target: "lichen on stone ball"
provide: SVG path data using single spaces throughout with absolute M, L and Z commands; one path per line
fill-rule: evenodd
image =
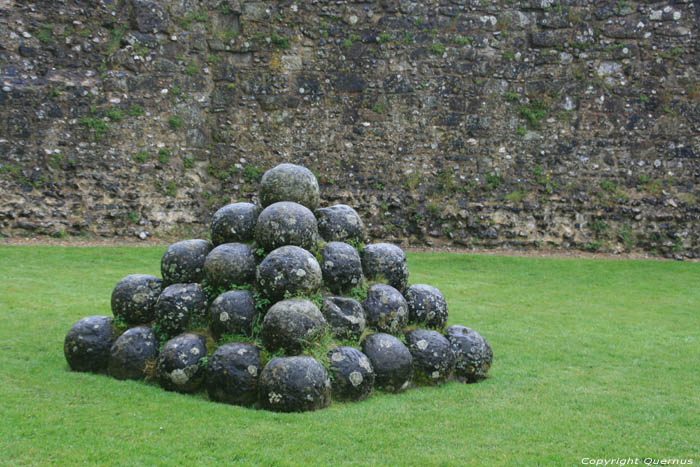
M 313 173 L 308 169 L 304 167 L 287 163 L 283 163 L 265 172 L 262 177 L 260 184 L 259 193 L 261 204 L 265 207 L 281 201 L 291 201 L 302 205 L 313 211 L 318 207 L 320 196 L 320 191 L 317 179 Z
M 282 246 L 289 245 L 298 246 L 307 250 L 313 249 L 318 241 L 318 235 L 316 218 L 310 210 L 304 206 L 293 202 L 284 201 L 275 203 L 265 208 L 261 213 L 256 224 L 255 237 L 257 245 L 267 251 L 271 251 Z
M 239 242 L 243 243 L 253 241 L 255 233 L 255 228 L 260 211 L 259 207 L 251 203 L 242 202 L 227 205 L 217 210 L 213 216 L 210 226 L 211 241 L 216 246 L 226 243 L 234 243 Z
M 167 248 L 161 259 L 161 273 L 164 283 L 164 287 L 176 283 L 198 283 L 202 281 L 204 277 L 204 262 L 206 257 L 214 246 L 209 241 L 200 239 L 191 239 L 174 243 Z

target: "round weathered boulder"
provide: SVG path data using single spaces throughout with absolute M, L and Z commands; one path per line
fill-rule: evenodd
M 312 212 L 307 208 L 294 202 L 277 202 L 265 208 L 258 218 L 255 237 L 257 244 L 266 251 L 270 251 L 285 245 L 294 245 L 309 250 L 314 248 L 318 239 L 316 219 Z
M 418 284 L 408 287 L 405 296 L 409 312 L 409 321 L 421 323 L 425 323 L 425 325 L 442 329 L 446 324 L 448 317 L 448 309 L 446 301 L 442 293 L 436 288 L 432 286 L 423 284 Z
M 108 371 L 110 375 L 119 380 L 132 379 L 140 379 L 145 376 L 148 366 L 154 364 L 158 355 L 158 340 L 149 326 L 138 326 L 127 330 L 115 341 L 110 350 L 110 355 L 108 367 Z
M 260 402 L 262 407 L 269 410 L 281 412 L 296 412 L 311 411 L 328 407 L 330 400 L 330 393 L 331 383 L 327 372 L 323 366 L 312 357 L 299 356 L 274 358 L 267 364 L 261 373 L 258 385 Z
M 114 338 L 113 319 L 107 316 L 91 316 L 82 319 L 75 323 L 68 332 L 64 341 L 64 355 L 72 371 L 97 372 L 106 369 L 108 364 L 110 347 Z
M 191 239 L 178 242 L 173 244 L 168 247 L 161 260 L 161 273 L 165 286 L 176 283 L 200 283 L 204 277 L 204 262 L 206 257 L 212 249 L 212 244 L 206 240 L 198 239 Z
M 334 335 L 340 338 L 353 338 L 358 339 L 364 331 L 366 326 L 365 312 L 360 303 L 351 298 L 336 296 L 325 296 L 323 300 L 321 311 L 331 328 Z
M 205 372 L 202 359 L 207 356 L 206 340 L 204 336 L 188 333 L 184 333 L 168 341 L 160 352 L 157 363 L 157 375 L 161 386 L 166 390 L 184 393 L 194 392 L 204 380 Z
M 351 245 L 341 242 L 331 242 L 324 245 L 321 253 L 322 255 L 321 267 L 324 284 L 332 291 L 336 293 L 341 293 L 359 285 L 363 282 L 363 274 L 362 265 L 359 254 Z
M 315 304 L 305 299 L 294 298 L 277 302 L 268 310 L 262 323 L 261 336 L 266 349 L 272 353 L 282 348 L 287 355 L 295 355 L 301 353 L 304 342 L 312 338 L 323 331 L 327 324 L 325 319 Z
M 199 284 L 174 284 L 165 288 L 159 297 L 155 306 L 156 322 L 160 329 L 169 336 L 173 336 L 186 330 L 192 318 L 203 318 L 206 316 L 207 302 L 207 298 L 205 293 Z
M 258 394 L 257 390 L 258 378 L 262 369 L 259 349 L 253 345 L 242 343 L 229 343 L 219 347 L 209 359 L 206 372 L 206 386 L 210 398 L 216 401 L 239 405 L 250 405 L 256 403 Z
M 375 387 L 388 392 L 400 392 L 409 386 L 413 373 L 413 360 L 410 351 L 400 340 L 388 334 L 376 333 L 366 337 L 362 344 L 362 351 L 369 359 L 375 372 Z
M 456 358 L 455 371 L 455 376 L 469 383 L 477 382 L 487 377 L 487 373 L 491 366 L 493 358 L 493 352 L 491 347 L 485 339 L 477 332 L 467 327 L 458 325 L 453 325 L 448 328 L 446 332 L 446 336 L 450 343 L 454 352 Z
M 337 347 L 329 352 L 328 356 L 330 361 L 330 372 L 332 376 L 332 391 L 333 397 L 339 400 L 359 401 L 368 397 L 371 393 L 374 385 L 375 375 L 374 370 L 367 356 L 355 348 L 349 347 Z
M 255 276 L 256 260 L 252 247 L 239 243 L 227 243 L 215 247 L 206 257 L 204 264 L 205 277 L 208 283 L 215 288 L 221 287 L 230 288 L 232 284 L 241 285 L 251 283 Z
M 131 325 L 148 323 L 154 319 L 154 307 L 157 300 L 162 291 L 163 280 L 153 275 L 137 274 L 132 274 L 121 279 L 114 288 L 111 297 L 111 309 L 114 317 Z
M 235 290 L 220 294 L 211 304 L 209 308 L 209 315 L 210 329 L 214 338 L 218 340 L 223 334 L 237 334 L 250 335 L 252 330 L 252 324 L 256 317 L 257 313 L 255 306 L 255 301 L 251 292 L 247 290 Z
M 365 276 L 371 280 L 380 280 L 384 281 L 401 292 L 405 290 L 408 279 L 408 270 L 405 253 L 398 247 L 394 245 L 386 243 L 378 243 L 365 246 L 362 250 L 361 255 L 362 265 Z
M 259 195 L 263 207 L 282 201 L 290 201 L 301 204 L 312 210 L 316 209 L 319 203 L 320 197 L 320 189 L 316 178 L 312 172 L 304 167 L 292 164 L 285 163 L 277 166 L 265 172 L 262 177 L 259 189 Z
M 216 246 L 227 243 L 242 242 L 249 242 L 254 239 L 255 229 L 260 209 L 255 204 L 243 202 L 226 205 L 218 210 L 213 217 L 210 226 L 210 231 L 212 243 Z
M 425 384 L 436 385 L 443 383 L 452 375 L 455 367 L 455 357 L 449 341 L 442 335 L 436 331 L 420 329 L 416 329 L 410 331 L 405 334 L 408 348 L 413 358 L 414 374 L 414 381 Z
M 365 313 L 368 325 L 375 328 L 381 332 L 394 333 L 400 332 L 406 325 L 408 321 L 408 307 L 404 298 L 399 291 L 390 285 L 382 284 L 372 284 L 368 290 L 367 297 L 362 303 Z
M 364 225 L 358 213 L 351 207 L 344 204 L 338 204 L 332 206 L 316 210 L 316 214 L 318 221 L 318 227 L 319 233 L 327 242 L 336 241 L 345 241 L 352 240 L 360 242 L 364 239 L 365 231 Z
M 271 252 L 259 265 L 256 273 L 258 286 L 273 302 L 282 299 L 287 291 L 293 295 L 315 293 L 320 288 L 322 280 L 322 272 L 316 258 L 307 251 L 297 246 L 283 246 Z

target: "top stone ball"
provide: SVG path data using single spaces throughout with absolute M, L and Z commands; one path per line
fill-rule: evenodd
M 302 205 L 313 211 L 318 207 L 320 198 L 320 192 L 318 183 L 315 176 L 311 171 L 304 167 L 292 164 L 285 163 L 277 166 L 265 172 L 261 180 L 259 191 L 259 195 L 262 206 L 266 207 L 274 203 L 282 201 L 292 201 Z

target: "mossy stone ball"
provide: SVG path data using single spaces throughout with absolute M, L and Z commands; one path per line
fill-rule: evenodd
M 152 321 L 155 316 L 155 304 L 162 291 L 163 285 L 163 280 L 153 275 L 139 274 L 132 274 L 121 279 L 114 288 L 111 297 L 111 309 L 114 317 L 130 325 L 144 324 Z
M 260 215 L 257 223 L 255 237 L 257 245 L 266 251 L 270 251 L 285 245 L 294 245 L 309 250 L 315 248 L 318 240 L 318 235 L 316 219 L 312 212 L 304 206 L 293 202 L 284 201 L 275 203 L 265 208 Z
M 385 284 L 372 284 L 368 290 L 367 297 L 362 303 L 365 313 L 367 321 L 367 325 L 373 327 L 379 331 L 394 334 L 399 333 L 406 325 L 408 321 L 408 307 L 405 299 L 397 289 Z
M 215 401 L 238 405 L 253 405 L 257 400 L 258 393 L 257 388 L 259 375 L 262 369 L 259 349 L 252 345 L 244 343 L 228 343 L 219 347 L 209 359 L 206 372 L 206 387 L 210 398 Z
M 313 173 L 308 169 L 304 167 L 287 163 L 283 163 L 265 172 L 262 177 L 260 184 L 259 191 L 260 200 L 264 208 L 279 201 L 291 201 L 302 205 L 313 211 L 318 207 L 320 196 L 320 191 L 317 179 Z
M 365 277 L 370 280 L 379 280 L 388 284 L 395 288 L 400 292 L 403 293 L 407 285 L 409 275 L 405 253 L 396 245 L 385 243 L 376 243 L 364 247 L 361 252 L 362 265 Z
M 255 300 L 251 292 L 247 290 L 234 290 L 222 293 L 212 302 L 209 308 L 209 323 L 210 330 L 214 338 L 218 340 L 223 334 L 235 334 L 250 335 L 252 331 L 252 326 L 258 313 L 257 313 Z
M 204 380 L 205 374 L 204 366 L 201 362 L 207 355 L 206 341 L 204 336 L 190 333 L 184 333 L 168 341 L 160 352 L 157 363 L 157 374 L 160 385 L 166 390 L 184 393 L 190 393 L 196 391 Z
M 266 313 L 262 324 L 261 335 L 264 346 L 268 351 L 273 352 L 283 349 L 286 355 L 296 355 L 302 352 L 304 342 L 316 338 L 327 327 L 327 322 L 315 304 L 305 299 L 293 298 L 275 303 Z
M 209 241 L 200 239 L 191 239 L 174 243 L 168 247 L 161 260 L 161 273 L 165 286 L 177 283 L 200 283 L 204 277 L 204 262 L 206 257 L 214 246 Z
M 418 383 L 430 385 L 438 385 L 446 381 L 453 373 L 455 366 L 455 357 L 450 342 L 441 334 L 435 331 L 422 329 L 416 329 L 408 332 L 405 335 L 408 348 L 413 358 L 414 374 L 414 380 Z
M 324 283 L 328 289 L 335 293 L 343 293 L 363 283 L 363 273 L 361 260 L 359 254 L 351 245 L 341 242 L 328 242 L 322 249 L 321 254 L 322 258 L 321 263 L 321 267 Z
M 338 204 L 324 208 L 320 208 L 315 211 L 318 222 L 318 230 L 322 238 L 328 242 L 335 241 L 353 241 L 358 243 L 363 241 L 365 234 L 365 227 L 359 215 L 353 208 L 344 204 Z
M 283 246 L 271 252 L 260 264 L 257 269 L 256 278 L 258 287 L 273 302 L 280 300 L 288 293 L 293 296 L 312 294 L 319 290 L 322 282 L 322 274 L 320 266 L 315 257 L 305 250 L 296 246 Z
M 214 246 L 216 246 L 227 243 L 244 243 L 254 241 L 255 228 L 260 211 L 260 208 L 252 203 L 241 202 L 229 204 L 217 210 L 212 219 L 210 226 L 211 239 Z
M 156 323 L 164 333 L 171 337 L 187 330 L 191 319 L 196 318 L 206 318 L 207 298 L 202 288 L 199 284 L 174 284 L 165 288 L 159 297 L 155 305 Z
M 332 394 L 335 399 L 347 401 L 358 401 L 367 398 L 371 393 L 374 386 L 375 375 L 374 370 L 367 356 L 355 348 L 349 347 L 336 347 L 329 352 L 328 357 L 330 361 L 330 373 L 332 376 Z
M 331 382 L 326 370 L 315 358 L 304 356 L 284 357 L 273 358 L 262 371 L 258 382 L 260 403 L 263 408 L 274 411 L 283 412 L 298 412 L 311 411 L 328 407 L 330 402 Z
M 409 321 L 419 323 L 423 323 L 427 326 L 442 329 L 446 324 L 448 317 L 448 309 L 446 301 L 442 293 L 436 288 L 432 286 L 424 284 L 418 284 L 408 287 L 405 296 L 409 312 Z
M 465 382 L 470 383 L 477 382 L 487 377 L 488 373 L 493 361 L 493 352 L 491 347 L 487 341 L 476 331 L 464 326 L 458 325 L 453 325 L 448 328 L 446 332 L 446 337 L 450 342 L 456 358 L 455 372 L 455 376 Z
M 106 316 L 90 316 L 80 320 L 71 327 L 64 340 L 64 354 L 71 370 L 85 372 L 99 372 L 106 369 L 108 365 L 110 350 L 114 337 L 113 318 Z
M 401 392 L 409 386 L 413 375 L 413 358 L 407 347 L 394 336 L 383 333 L 378 333 L 367 336 L 362 343 L 362 351 L 369 359 L 375 372 L 375 387 L 388 392 Z
M 205 259 L 204 266 L 205 277 L 209 285 L 215 288 L 224 287 L 222 288 L 227 289 L 234 285 L 245 285 L 250 283 L 255 279 L 256 257 L 251 247 L 245 244 L 237 243 L 226 243 L 218 246 L 211 250 Z
M 129 329 L 116 339 L 110 350 L 110 355 L 108 369 L 109 374 L 115 378 L 120 380 L 131 379 L 137 380 L 145 376 L 149 366 L 155 364 L 158 354 L 158 340 L 149 326 L 138 326 Z

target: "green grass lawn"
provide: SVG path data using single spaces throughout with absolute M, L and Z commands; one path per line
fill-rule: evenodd
M 255 464 L 507 464 L 578 465 L 583 457 L 691 458 L 700 463 L 700 265 L 674 262 L 543 259 L 443 254 L 409 254 L 410 283 L 429 283 L 443 290 L 450 308 L 449 324 L 463 324 L 478 330 L 493 346 L 495 360 L 488 380 L 472 385 L 449 383 L 441 387 L 413 389 L 399 395 L 376 393 L 363 403 L 333 403 L 329 409 L 303 414 L 280 414 L 212 403 L 202 394 L 191 396 L 169 393 L 152 384 L 118 381 L 107 376 L 70 372 L 63 356 L 63 337 L 75 321 L 89 315 L 108 314 L 111 289 L 121 277 L 134 272 L 159 274 L 159 259 L 165 248 L 135 248 L 0 247 L 0 464 L 230 464 L 235 462 Z

